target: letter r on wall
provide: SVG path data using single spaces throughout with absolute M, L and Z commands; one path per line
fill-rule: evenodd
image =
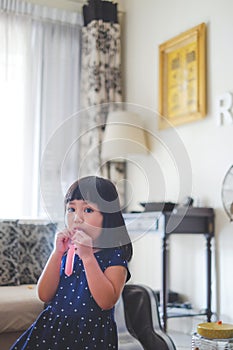
M 216 111 L 217 119 L 217 123 L 220 127 L 224 122 L 224 120 L 228 120 L 231 123 L 233 123 L 233 118 L 232 114 L 230 110 L 233 105 L 233 98 L 231 93 L 229 92 L 227 92 L 217 97 L 217 106 Z

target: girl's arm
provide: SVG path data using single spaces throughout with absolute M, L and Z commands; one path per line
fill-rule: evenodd
M 123 289 L 127 276 L 127 269 L 123 266 L 110 266 L 103 272 L 100 267 L 94 255 L 92 245 L 92 240 L 87 234 L 82 231 L 77 231 L 72 238 L 72 242 L 76 247 L 78 255 L 82 259 L 85 270 L 86 275 L 89 288 L 93 297 L 98 305 L 103 309 L 109 309 L 113 307 L 118 299 Z
M 94 255 L 88 258 L 84 258 L 83 262 L 86 274 L 88 285 L 92 295 L 98 305 L 103 309 L 109 309 L 113 307 L 117 301 L 123 289 L 127 276 L 127 269 L 123 266 L 111 266 L 106 269 L 105 272 L 102 271 Z
M 37 286 L 37 290 L 39 298 L 44 302 L 49 302 L 54 296 L 58 286 L 60 278 L 61 259 L 63 255 L 67 250 L 70 239 L 70 235 L 68 230 L 66 230 L 57 233 L 55 239 L 55 246 L 53 251 L 50 256 L 48 261 L 38 281 Z

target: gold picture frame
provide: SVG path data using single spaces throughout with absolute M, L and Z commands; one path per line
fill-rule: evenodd
M 206 27 L 205 22 L 165 42 L 159 46 L 159 129 L 167 128 L 172 126 L 176 126 L 204 118 L 206 115 Z

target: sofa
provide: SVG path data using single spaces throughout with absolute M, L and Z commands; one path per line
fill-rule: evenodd
M 50 222 L 39 220 L 0 220 L 0 350 L 8 350 L 14 342 L 33 322 L 44 308 L 44 304 L 39 299 L 37 295 L 36 284 L 39 277 L 53 248 L 54 240 L 54 236 L 57 228 L 56 224 Z
M 44 305 L 38 298 L 36 292 L 36 285 L 22 285 L 18 286 L 1 286 L 0 291 L 0 350 L 9 350 L 10 347 L 21 334 L 31 325 L 38 315 L 43 309 Z

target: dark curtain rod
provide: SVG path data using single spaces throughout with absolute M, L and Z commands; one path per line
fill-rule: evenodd
M 89 0 L 87 5 L 83 5 L 83 14 L 84 26 L 87 26 L 91 21 L 96 20 L 102 19 L 105 22 L 118 23 L 117 6 L 117 4 L 109 1 L 93 0 Z

